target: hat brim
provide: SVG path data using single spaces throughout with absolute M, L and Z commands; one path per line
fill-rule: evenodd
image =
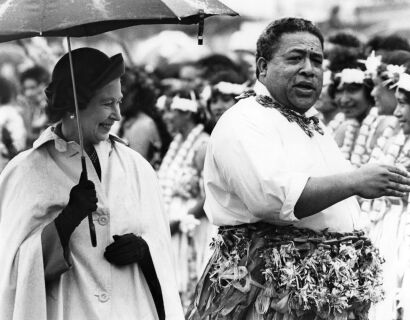
M 121 77 L 125 72 L 125 66 L 122 54 L 116 54 L 110 58 L 110 62 L 108 66 L 104 71 L 96 80 L 92 82 L 91 87 L 95 90 L 99 89 L 103 87 L 112 81 L 116 79 Z

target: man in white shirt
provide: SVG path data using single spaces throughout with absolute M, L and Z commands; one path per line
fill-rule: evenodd
M 272 22 L 257 40 L 256 69 L 257 80 L 254 90 L 256 95 L 243 98 L 223 115 L 212 132 L 205 161 L 204 178 L 206 197 L 204 208 L 209 219 L 218 226 L 233 226 L 259 222 L 266 222 L 278 225 L 290 225 L 319 231 L 326 228 L 336 232 L 350 232 L 360 228 L 363 223 L 357 202 L 353 196 L 357 195 L 366 198 L 374 198 L 386 195 L 401 197 L 410 190 L 409 174 L 395 167 L 382 165 L 366 165 L 354 170 L 343 157 L 336 144 L 323 126 L 314 116 L 318 112 L 312 108 L 319 96 L 322 88 L 323 36 L 312 23 L 303 19 L 287 18 Z M 205 293 L 200 280 L 190 319 L 201 313 L 201 291 Z M 218 319 L 216 310 L 209 319 Z M 245 319 L 254 319 L 250 311 Z M 252 310 L 252 302 L 248 308 Z

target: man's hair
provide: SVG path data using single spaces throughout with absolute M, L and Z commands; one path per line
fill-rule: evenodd
M 257 40 L 256 61 L 261 57 L 265 58 L 269 62 L 278 48 L 281 37 L 285 33 L 308 32 L 316 36 L 320 41 L 323 49 L 324 38 L 322 34 L 318 27 L 315 26 L 311 21 L 300 18 L 285 18 L 276 20 L 269 24 Z M 259 75 L 259 71 L 257 67 L 256 72 L 257 79 Z
M 23 83 L 24 81 L 28 79 L 32 79 L 34 80 L 38 83 L 48 84 L 50 80 L 50 74 L 48 70 L 47 70 L 43 67 L 39 65 L 35 65 L 35 66 L 29 68 L 22 72 L 20 76 L 20 82 Z

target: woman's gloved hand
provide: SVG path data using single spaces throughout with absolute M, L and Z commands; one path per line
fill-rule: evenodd
M 114 242 L 107 246 L 105 250 L 104 257 L 111 263 L 115 265 L 126 265 L 134 263 L 139 263 L 143 261 L 150 254 L 148 245 L 144 239 L 132 233 L 128 233 L 120 236 L 116 235 L 113 236 Z
M 165 320 L 165 313 L 162 294 L 161 286 L 158 279 L 148 244 L 143 238 L 132 233 L 128 233 L 123 235 L 113 235 L 114 242 L 107 246 L 105 250 L 104 257 L 112 264 L 119 266 L 127 265 L 134 263 L 138 263 L 146 280 L 153 298 L 157 311 L 159 320 Z
M 70 192 L 69 201 L 66 207 L 62 211 L 60 215 L 55 220 L 55 224 L 63 246 L 67 246 L 71 235 L 75 229 L 87 215 L 93 212 L 97 209 L 97 203 L 98 201 L 94 183 L 86 178 L 85 172 L 83 171 L 80 177 L 79 183 L 72 188 Z

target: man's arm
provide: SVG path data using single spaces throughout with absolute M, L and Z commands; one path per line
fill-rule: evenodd
M 358 169 L 344 173 L 323 177 L 311 177 L 308 181 L 294 208 L 294 214 L 299 219 L 313 215 L 332 205 L 349 197 L 356 195 L 366 198 L 377 198 L 383 196 L 390 196 L 403 197 L 405 193 L 410 191 L 410 176 L 407 172 L 396 167 L 376 164 L 367 164 Z

